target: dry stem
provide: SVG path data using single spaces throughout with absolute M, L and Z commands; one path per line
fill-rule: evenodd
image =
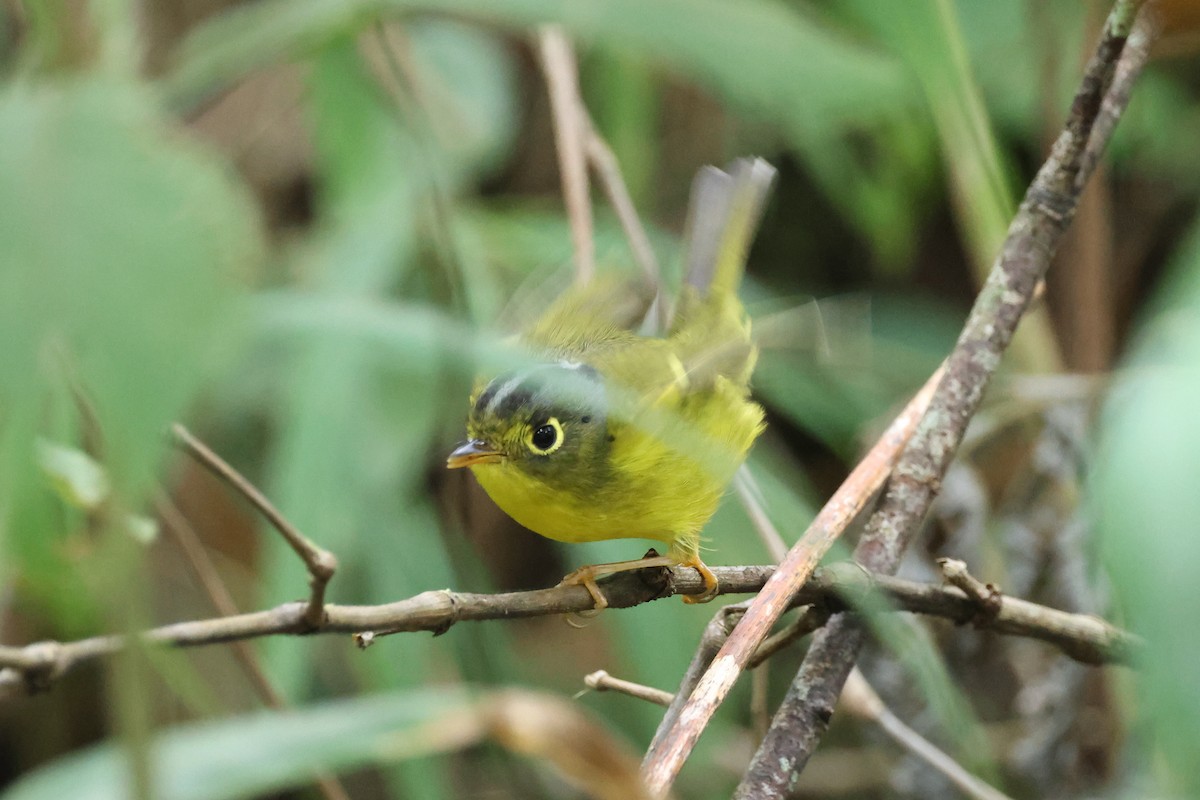
M 599 670 L 585 676 L 584 682 L 587 687 L 596 691 L 613 691 L 647 701 L 660 706 L 669 706 L 673 699 L 673 695 L 663 690 L 613 677 L 606 670 Z
M 589 126 L 580 95 L 574 50 L 564 31 L 558 25 L 546 25 L 539 30 L 538 49 L 549 92 L 563 192 L 575 251 L 576 282 L 582 285 L 590 282 L 595 272 L 593 226 L 586 165 L 585 142 Z
M 326 586 L 337 570 L 337 558 L 307 538 L 285 518 L 259 489 L 179 423 L 171 427 L 177 443 L 204 467 L 251 503 L 283 537 L 304 563 L 309 573 L 311 594 L 302 620 L 312 630 L 321 626 Z

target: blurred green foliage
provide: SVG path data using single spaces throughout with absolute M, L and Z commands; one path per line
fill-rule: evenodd
M 474 591 L 548 585 L 573 565 L 639 555 L 631 541 L 559 548 L 505 524 L 471 486 L 439 468 L 460 430 L 475 367 L 509 358 L 500 340 L 560 283 L 572 260 L 541 83 L 527 48 L 536 25 L 560 21 L 579 43 L 583 97 L 617 154 L 669 280 L 675 279 L 686 185 L 698 165 L 756 151 L 784 168 L 778 195 L 754 251 L 746 296 L 768 340 L 755 384 L 773 422 L 750 462 L 773 522 L 792 541 L 883 417 L 920 383 L 950 346 L 972 289 L 992 260 L 1014 203 L 1066 111 L 1099 4 L 922 0 L 906 3 L 683 0 L 270 0 L 210 4 L 185 26 L 153 4 L 30 2 L 0 9 L 0 611 L 32 638 L 68 638 L 212 612 L 168 566 L 182 558 L 160 538 L 146 545 L 126 525 L 164 485 L 187 508 L 216 516 L 196 520 L 247 610 L 303 596 L 306 576 L 292 552 L 226 498 L 218 500 L 168 453 L 168 423 L 184 418 L 342 564 L 329 590 L 335 602 L 380 603 L 447 586 Z M 1124 765 L 1079 784 L 1036 784 L 1039 794 L 1112 793 L 1158 778 L 1164 790 L 1190 795 L 1200 702 L 1189 676 L 1197 638 L 1185 635 L 1195 603 L 1194 491 L 1200 315 L 1200 239 L 1177 240 L 1191 224 L 1200 183 L 1193 59 L 1150 68 L 1113 143 L 1110 179 L 1118 188 L 1109 236 L 1129 277 L 1111 280 L 1115 304 L 1095 312 L 1120 331 L 1166 259 L 1173 274 L 1107 414 L 1093 490 L 1119 613 L 1153 648 L 1130 705 L 1138 745 L 1111 757 Z M 453 627 L 445 636 L 396 635 L 359 654 L 343 640 L 282 637 L 255 644 L 274 683 L 302 711 L 170 730 L 150 757 L 165 796 L 243 796 L 307 782 L 314 766 L 383 765 L 355 774 L 361 797 L 568 796 L 551 774 L 488 748 L 415 762 L 379 755 L 379 732 L 420 704 L 422 720 L 436 719 L 449 687 L 520 684 L 570 694 L 592 669 L 673 690 L 711 612 L 662 602 L 604 615 L 580 632 L 552 620 Z M 123 742 L 138 740 L 138 714 L 161 724 L 255 705 L 230 666 L 155 654 L 153 688 L 137 692 L 148 663 L 125 659 L 91 730 L 112 740 L 91 753 L 51 764 L 12 791 L 13 798 L 117 796 Z M 903 676 L 914 715 L 963 760 L 1026 787 L 1013 759 L 986 750 L 985 726 L 1019 716 L 995 696 L 975 697 L 959 661 L 963 631 L 925 638 L 881 617 L 878 637 Z M 748 688 L 741 685 L 708 732 L 679 784 L 681 797 L 727 797 L 750 746 Z M 743 511 L 730 501 L 709 527 L 713 563 L 760 563 L 769 557 Z M 588 694 L 577 701 L 639 745 L 648 741 L 661 712 L 630 698 Z M 1011 363 L 1036 373 L 1061 366 L 1064 329 L 1048 314 L 1028 320 Z M 632 269 L 630 252 L 610 211 L 597 199 L 596 246 L 602 269 Z M 1029 548 L 988 522 L 979 551 L 1015 576 Z M 0 747 L 0 782 L 65 749 L 75 736 L 47 734 L 23 761 Z M 112 484 L 102 503 L 76 503 L 85 450 Z M 1026 463 L 978 464 L 1002 445 L 970 458 L 1011 499 Z M 780 657 L 770 685 L 777 698 L 795 661 Z M 836 745 L 870 744 L 869 734 L 835 729 Z M 21 737 L 22 724 L 0 717 L 0 743 Z M 341 694 L 362 697 L 320 708 L 309 704 Z M 142 708 L 115 712 L 118 695 Z

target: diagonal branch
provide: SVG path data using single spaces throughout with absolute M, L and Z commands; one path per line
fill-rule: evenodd
M 653 792 L 664 795 L 716 709 L 725 699 L 740 674 L 748 665 L 758 646 L 813 573 L 820 560 L 836 540 L 857 518 L 887 479 L 895 461 L 926 409 L 942 372 L 940 368 L 931 377 L 820 511 L 805 533 L 788 552 L 776 572 L 754 601 L 749 604 L 742 619 L 724 641 L 691 692 L 681 690 L 677 695 L 680 705 L 676 716 L 672 717 L 673 706 L 661 724 L 643 762 L 643 776 Z
M 302 620 L 311 630 L 321 626 L 326 586 L 337 570 L 337 558 L 310 540 L 291 524 L 260 490 L 183 426 L 175 423 L 171 430 L 176 443 L 210 472 L 240 494 L 258 510 L 284 538 L 296 554 L 302 559 L 309 573 L 311 593 Z
M 967 320 L 927 414 L 907 446 L 879 509 L 874 513 L 854 554 L 857 561 L 876 573 L 892 573 L 924 517 L 1008 344 L 1075 212 L 1079 195 L 1129 97 L 1128 87 L 1141 69 L 1147 50 L 1138 39 L 1151 36 L 1146 27 L 1138 27 L 1133 47 L 1125 48 L 1142 0 L 1118 0 L 1109 16 L 1096 51 L 1088 65 L 1063 130 L 1023 199 L 994 267 Z M 866 637 L 862 626 L 851 615 L 837 615 L 816 637 L 768 732 L 736 792 L 735 798 L 784 798 L 825 731 L 836 702 Z

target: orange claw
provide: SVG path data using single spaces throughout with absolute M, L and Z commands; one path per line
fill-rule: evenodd
M 704 592 L 698 595 L 683 595 L 683 602 L 691 604 L 708 603 L 718 595 L 719 589 L 719 584 L 718 580 L 711 570 L 697 557 L 692 557 L 687 560 L 679 562 L 679 566 L 690 567 L 696 570 L 704 582 L 705 588 Z
M 558 585 L 580 585 L 587 589 L 594 602 L 594 610 L 598 611 L 608 607 L 608 602 L 596 583 L 596 578 L 621 572 L 654 567 L 672 566 L 676 563 L 672 558 L 664 556 L 656 556 L 647 558 L 585 566 L 575 570 L 563 578 Z M 716 585 L 716 578 L 709 574 L 714 586 Z

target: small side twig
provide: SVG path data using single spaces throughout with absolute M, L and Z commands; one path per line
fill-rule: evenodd
M 575 252 L 576 282 L 582 285 L 590 282 L 595 272 L 593 226 L 585 149 L 587 122 L 579 90 L 576 60 L 571 42 L 559 25 L 545 25 L 538 32 L 538 49 L 549 92 L 562 186 Z
M 640 699 L 663 707 L 669 706 L 674 696 L 669 692 L 663 690 L 613 677 L 606 670 L 598 670 L 585 676 L 584 682 L 587 687 L 596 691 L 612 691 Z
M 325 605 L 325 591 L 338 566 L 336 557 L 307 538 L 281 514 L 260 490 L 182 425 L 176 424 L 171 427 L 176 443 L 210 472 L 244 497 L 261 513 L 282 536 L 305 565 L 310 577 L 310 597 L 302 621 L 314 630 L 321 626 Z
M 783 560 L 788 548 L 782 536 L 771 521 L 763 504 L 761 492 L 748 465 L 743 464 L 734 476 L 734 486 L 737 496 L 772 560 L 777 563 Z
M 647 751 L 654 752 L 659 746 L 664 735 L 676 725 L 682 709 L 711 665 L 713 660 L 726 643 L 730 634 L 744 613 L 750 601 L 744 601 L 723 607 L 716 612 L 703 631 L 699 645 L 684 674 L 680 686 L 662 719 Z
M 810 605 L 803 608 L 797 618 L 781 630 L 773 634 L 761 643 L 747 665 L 748 669 L 756 669 L 777 653 L 822 627 L 829 619 L 831 612 L 827 606 L 819 605 Z
M 769 665 L 763 664 L 751 673 L 751 690 L 749 708 L 751 723 L 750 727 L 756 742 L 761 740 L 769 728 L 770 720 L 770 680 Z
M 984 583 L 971 575 L 965 562 L 951 558 L 938 558 L 937 562 L 946 580 L 961 590 L 978 605 L 979 617 L 976 624 L 983 626 L 995 619 L 1003 605 L 1002 600 L 1003 596 L 998 587 L 990 583 Z

